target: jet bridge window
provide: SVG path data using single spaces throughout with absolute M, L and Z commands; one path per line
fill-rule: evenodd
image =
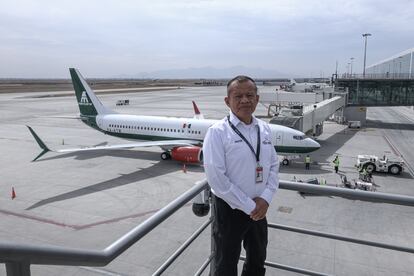
M 305 136 L 303 135 L 295 135 L 292 137 L 296 140 L 304 140 L 305 138 Z

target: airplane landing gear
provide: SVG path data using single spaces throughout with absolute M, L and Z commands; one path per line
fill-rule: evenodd
M 171 156 L 169 152 L 165 152 L 161 153 L 161 159 L 163 160 L 167 160 L 171 159 Z

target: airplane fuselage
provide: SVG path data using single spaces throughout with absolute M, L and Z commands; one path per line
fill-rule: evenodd
M 135 140 L 157 141 L 164 140 L 168 140 L 187 139 L 199 141 L 201 145 L 209 127 L 214 124 L 217 120 L 186 118 L 147 116 L 120 114 L 103 114 L 90 119 L 93 120 L 82 120 L 88 125 L 101 131 L 106 134 L 126 139 Z M 271 124 L 270 126 L 272 133 L 272 141 L 277 152 L 281 154 L 293 154 L 308 153 L 320 148 L 319 144 L 307 137 L 301 132 L 287 127 Z

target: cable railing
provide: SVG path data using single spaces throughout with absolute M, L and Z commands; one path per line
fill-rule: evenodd
M 79 249 L 51 246 L 45 246 L 10 243 L 0 243 L 0 263 L 5 263 L 7 276 L 31 276 L 30 266 L 34 264 L 41 265 L 82 266 L 105 266 L 137 242 L 161 223 L 194 198 L 201 195 L 205 195 L 209 185 L 205 179 L 196 183 L 193 187 L 124 235 L 103 250 L 95 250 Z M 402 195 L 354 190 L 350 190 L 343 188 L 313 185 L 281 180 L 279 188 L 313 194 L 336 196 L 350 199 L 381 203 L 386 203 L 414 207 L 414 197 Z M 269 227 L 287 231 L 361 244 L 405 252 L 414 253 L 414 248 L 363 240 L 327 233 L 292 227 L 284 225 L 269 223 Z M 190 245 L 211 223 L 211 218 L 198 228 L 156 271 L 152 275 L 161 275 Z M 327 275 L 323 273 L 266 261 L 267 266 L 309 275 Z M 195 273 L 195 275 L 201 275 L 208 266 L 212 258 L 211 254 Z M 209 204 L 209 199 L 205 196 L 200 196 L 205 204 Z M 205 208 L 202 213 L 206 215 Z

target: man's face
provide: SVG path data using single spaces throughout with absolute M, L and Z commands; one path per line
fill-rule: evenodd
M 254 83 L 250 81 L 245 81 L 240 83 L 238 82 L 234 82 L 228 87 L 229 95 L 225 98 L 225 102 L 234 114 L 242 121 L 247 124 L 251 124 L 252 115 L 257 105 L 259 98 L 256 91 Z

